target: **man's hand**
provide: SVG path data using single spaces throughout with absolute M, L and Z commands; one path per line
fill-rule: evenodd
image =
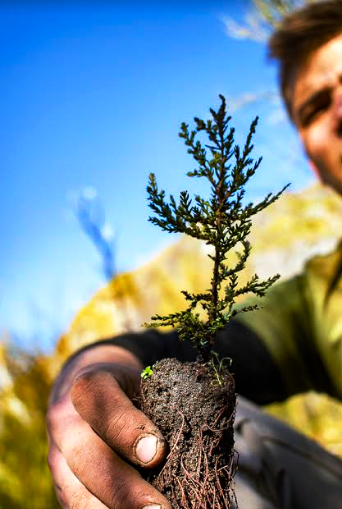
M 140 374 L 142 367 L 137 359 L 130 353 L 119 347 L 108 345 L 101 345 L 85 351 L 73 360 L 62 372 L 55 385 L 47 417 L 47 427 L 50 441 L 49 462 L 57 495 L 62 507 L 66 509 L 171 509 L 170 505 L 165 498 L 142 478 L 134 466 L 153 468 L 162 460 L 166 453 L 166 444 L 160 432 L 146 416 L 134 406 L 131 400 L 138 394 L 140 383 Z

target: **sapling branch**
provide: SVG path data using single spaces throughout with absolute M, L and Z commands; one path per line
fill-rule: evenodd
M 205 362 L 217 362 L 217 356 L 213 354 L 216 334 L 237 314 L 258 309 L 258 305 L 246 306 L 239 309 L 234 308 L 237 297 L 251 293 L 259 297 L 264 297 L 266 290 L 280 278 L 279 274 L 262 281 L 256 274 L 242 286 L 238 286 L 238 274 L 245 269 L 246 263 L 251 251 L 251 246 L 247 238 L 251 230 L 252 217 L 276 201 L 288 186 L 274 195 L 270 193 L 258 203 L 243 204 L 246 183 L 255 173 L 261 163 L 262 157 L 255 161 L 250 157 L 253 148 L 252 139 L 255 133 L 258 117 L 252 122 L 244 145 L 242 149 L 234 142 L 234 128 L 228 128 L 231 117 L 227 115 L 225 98 L 220 94 L 221 104 L 217 111 L 210 109 L 211 118 L 207 121 L 194 117 L 196 128 L 191 131 L 186 123 L 182 123 L 179 135 L 184 141 L 189 153 L 197 163 L 197 167 L 186 175 L 191 178 L 204 178 L 208 181 L 210 189 L 209 199 L 196 195 L 192 200 L 187 190 L 181 192 L 178 201 L 171 195 L 167 202 L 164 190 L 159 190 L 154 173 L 150 174 L 147 189 L 149 205 L 154 214 L 148 220 L 169 233 L 182 233 L 202 241 L 214 249 L 208 255 L 213 263 L 213 267 L 210 288 L 199 294 L 182 291 L 188 306 L 185 310 L 165 316 L 156 315 L 152 317 L 152 323 L 143 325 L 155 327 L 171 326 L 177 329 L 180 340 L 190 339 L 194 343 Z M 228 255 L 235 247 L 237 260 L 234 266 L 227 266 Z M 208 137 L 209 143 L 203 145 L 197 136 L 202 133 Z M 203 320 L 197 310 L 198 305 L 205 311 L 207 318 Z M 221 291 L 223 282 L 227 282 L 223 297 Z

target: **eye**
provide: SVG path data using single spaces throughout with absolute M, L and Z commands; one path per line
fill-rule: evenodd
M 311 109 L 305 118 L 305 122 L 306 124 L 310 123 L 314 120 L 317 115 L 326 109 L 328 105 L 322 104 L 320 104 Z
M 317 119 L 319 115 L 328 109 L 330 105 L 331 101 L 330 96 L 324 96 L 321 97 L 317 100 L 309 105 L 305 109 L 302 115 L 302 126 L 305 127 L 309 125 Z

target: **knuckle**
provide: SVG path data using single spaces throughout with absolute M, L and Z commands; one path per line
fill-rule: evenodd
M 49 431 L 53 430 L 56 426 L 57 422 L 58 422 L 60 413 L 58 408 L 55 404 L 48 409 L 45 420 L 47 430 Z
M 75 422 L 76 412 L 72 405 L 68 405 L 67 400 L 60 400 L 60 401 L 50 406 L 48 410 L 45 418 L 47 431 L 50 438 L 53 442 L 59 442 L 71 423 Z
M 92 391 L 94 384 L 95 374 L 91 372 L 86 372 L 78 376 L 73 383 L 71 390 L 71 397 L 74 404 L 77 403 L 84 398 L 84 396 L 88 394 Z
M 80 374 L 74 381 L 71 390 L 71 398 L 75 407 L 80 406 L 90 399 L 92 400 L 94 398 L 95 394 L 104 389 L 109 380 L 111 384 L 115 386 L 117 384 L 115 379 L 109 373 L 102 369 L 94 369 L 92 370 L 88 370 Z
M 104 494 L 109 498 L 105 497 L 110 501 L 110 507 L 124 507 L 126 502 L 126 506 L 127 504 L 127 499 L 129 496 L 130 491 L 129 488 L 128 484 L 124 482 L 120 482 L 122 483 L 116 485 L 115 490 L 108 494 Z

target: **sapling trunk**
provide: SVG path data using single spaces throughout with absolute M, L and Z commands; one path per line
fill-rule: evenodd
M 198 351 L 197 362 L 181 364 L 174 359 L 165 359 L 142 373 L 141 408 L 161 430 L 169 445 L 169 453 L 164 463 L 158 468 L 142 474 L 167 497 L 174 509 L 226 509 L 236 505 L 233 480 L 234 470 L 234 437 L 233 427 L 236 405 L 235 385 L 227 363 L 215 353 L 215 337 L 237 313 L 259 309 L 258 305 L 247 306 L 236 309 L 234 305 L 238 297 L 250 293 L 262 297 L 270 286 L 278 279 L 279 274 L 261 282 L 256 274 L 245 285 L 238 285 L 238 274 L 244 270 L 251 248 L 247 239 L 252 225 L 252 217 L 278 199 L 285 188 L 275 195 L 269 194 L 260 203 L 244 205 L 245 184 L 258 168 L 261 158 L 255 162 L 249 157 L 253 147 L 251 142 L 257 122 L 257 117 L 252 123 L 243 149 L 234 144 L 234 128 L 227 129 L 231 119 L 226 112 L 226 103 L 224 97 L 220 95 L 221 105 L 217 111 L 210 109 L 211 119 L 205 121 L 195 118 L 196 129 L 190 132 L 187 124 L 182 123 L 180 135 L 198 166 L 194 171 L 188 173 L 189 177 L 205 178 L 210 183 L 210 197 L 205 199 L 196 194 L 193 201 L 186 190 L 181 192 L 178 204 L 172 195 L 165 202 L 165 192 L 158 189 L 154 174 L 150 174 L 149 183 L 147 188 L 149 204 L 155 215 L 148 219 L 169 233 L 182 233 L 203 241 L 213 248 L 213 254 L 208 255 L 213 263 L 213 269 L 210 288 L 201 294 L 192 294 L 185 290 L 181 291 L 189 304 L 186 310 L 164 316 L 154 315 L 148 327 L 170 326 L 176 328 L 180 341 L 191 341 Z M 227 254 L 236 249 L 237 262 L 231 266 L 227 266 Z M 209 138 L 209 144 L 203 145 L 197 138 L 200 132 Z M 203 319 L 197 309 L 198 305 L 208 316 Z M 222 283 L 227 284 L 222 292 Z

